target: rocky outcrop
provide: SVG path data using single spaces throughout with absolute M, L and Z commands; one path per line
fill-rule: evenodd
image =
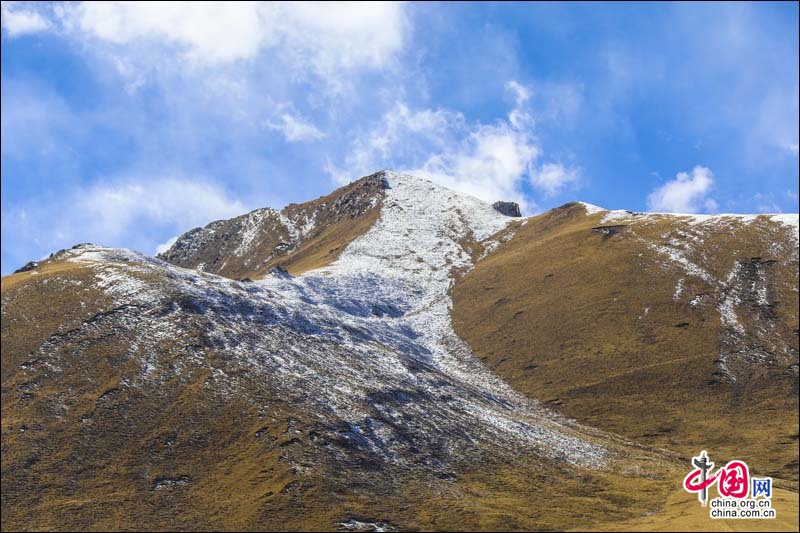
M 497 201 L 491 205 L 494 209 L 503 214 L 510 217 L 522 217 L 519 206 L 516 202 Z
M 39 263 L 35 261 L 30 261 L 24 265 L 20 268 L 14 271 L 14 273 L 19 273 L 24 272 L 31 271 L 35 269 L 39 266 Z

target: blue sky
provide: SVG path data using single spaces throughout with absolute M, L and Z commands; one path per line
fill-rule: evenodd
M 798 212 L 798 3 L 620 3 L 382 4 L 378 5 L 246 4 L 48 3 L 2 2 L 2 274 L 80 241 L 128 247 L 148 253 L 190 228 L 257 208 L 313 199 L 346 182 L 385 167 L 414 173 L 491 201 L 502 199 L 519 201 L 527 213 L 537 213 L 575 199 L 611 208 L 677 212 Z

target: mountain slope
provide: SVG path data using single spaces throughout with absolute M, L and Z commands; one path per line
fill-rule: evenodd
M 640 442 L 670 449 L 688 459 L 702 448 L 746 461 L 757 471 L 781 478 L 796 487 L 798 472 L 798 265 L 797 216 L 675 216 L 610 212 L 575 203 L 529 219 L 512 238 L 460 280 L 454 288 L 454 327 L 489 367 L 519 391 L 541 399 L 570 417 Z

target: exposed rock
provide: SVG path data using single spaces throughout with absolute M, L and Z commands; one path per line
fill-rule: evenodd
M 621 232 L 627 225 L 610 225 L 608 226 L 603 226 L 593 227 L 591 231 L 602 234 L 604 240 L 609 238 Z
M 280 265 L 276 265 L 276 266 L 271 268 L 269 271 L 270 274 L 275 275 L 281 277 L 286 277 L 290 278 L 293 277 L 289 273 L 284 267 Z
M 522 217 L 519 206 L 516 202 L 497 201 L 491 205 L 494 209 L 503 214 L 510 217 Z
M 19 273 L 29 271 L 36 269 L 39 265 L 39 263 L 35 261 L 30 261 L 20 268 L 14 271 L 14 273 Z

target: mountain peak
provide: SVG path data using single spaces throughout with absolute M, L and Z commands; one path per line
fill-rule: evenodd
M 409 226 L 439 227 L 442 221 L 463 226 L 465 220 L 493 221 L 489 225 L 498 229 L 509 221 L 506 217 L 520 217 L 519 206 L 512 202 L 498 202 L 493 206 L 469 195 L 457 192 L 424 178 L 385 169 L 354 181 L 326 196 L 300 204 L 290 204 L 279 211 L 267 208 L 259 209 L 233 219 L 214 222 L 203 228 L 195 228 L 180 236 L 170 249 L 158 256 L 179 266 L 202 270 L 233 278 L 259 278 L 276 266 L 281 266 L 293 274 L 324 266 L 336 260 L 346 247 L 354 240 L 368 231 L 381 219 L 383 213 L 390 211 L 402 203 L 404 210 L 417 213 L 420 220 L 403 220 Z

